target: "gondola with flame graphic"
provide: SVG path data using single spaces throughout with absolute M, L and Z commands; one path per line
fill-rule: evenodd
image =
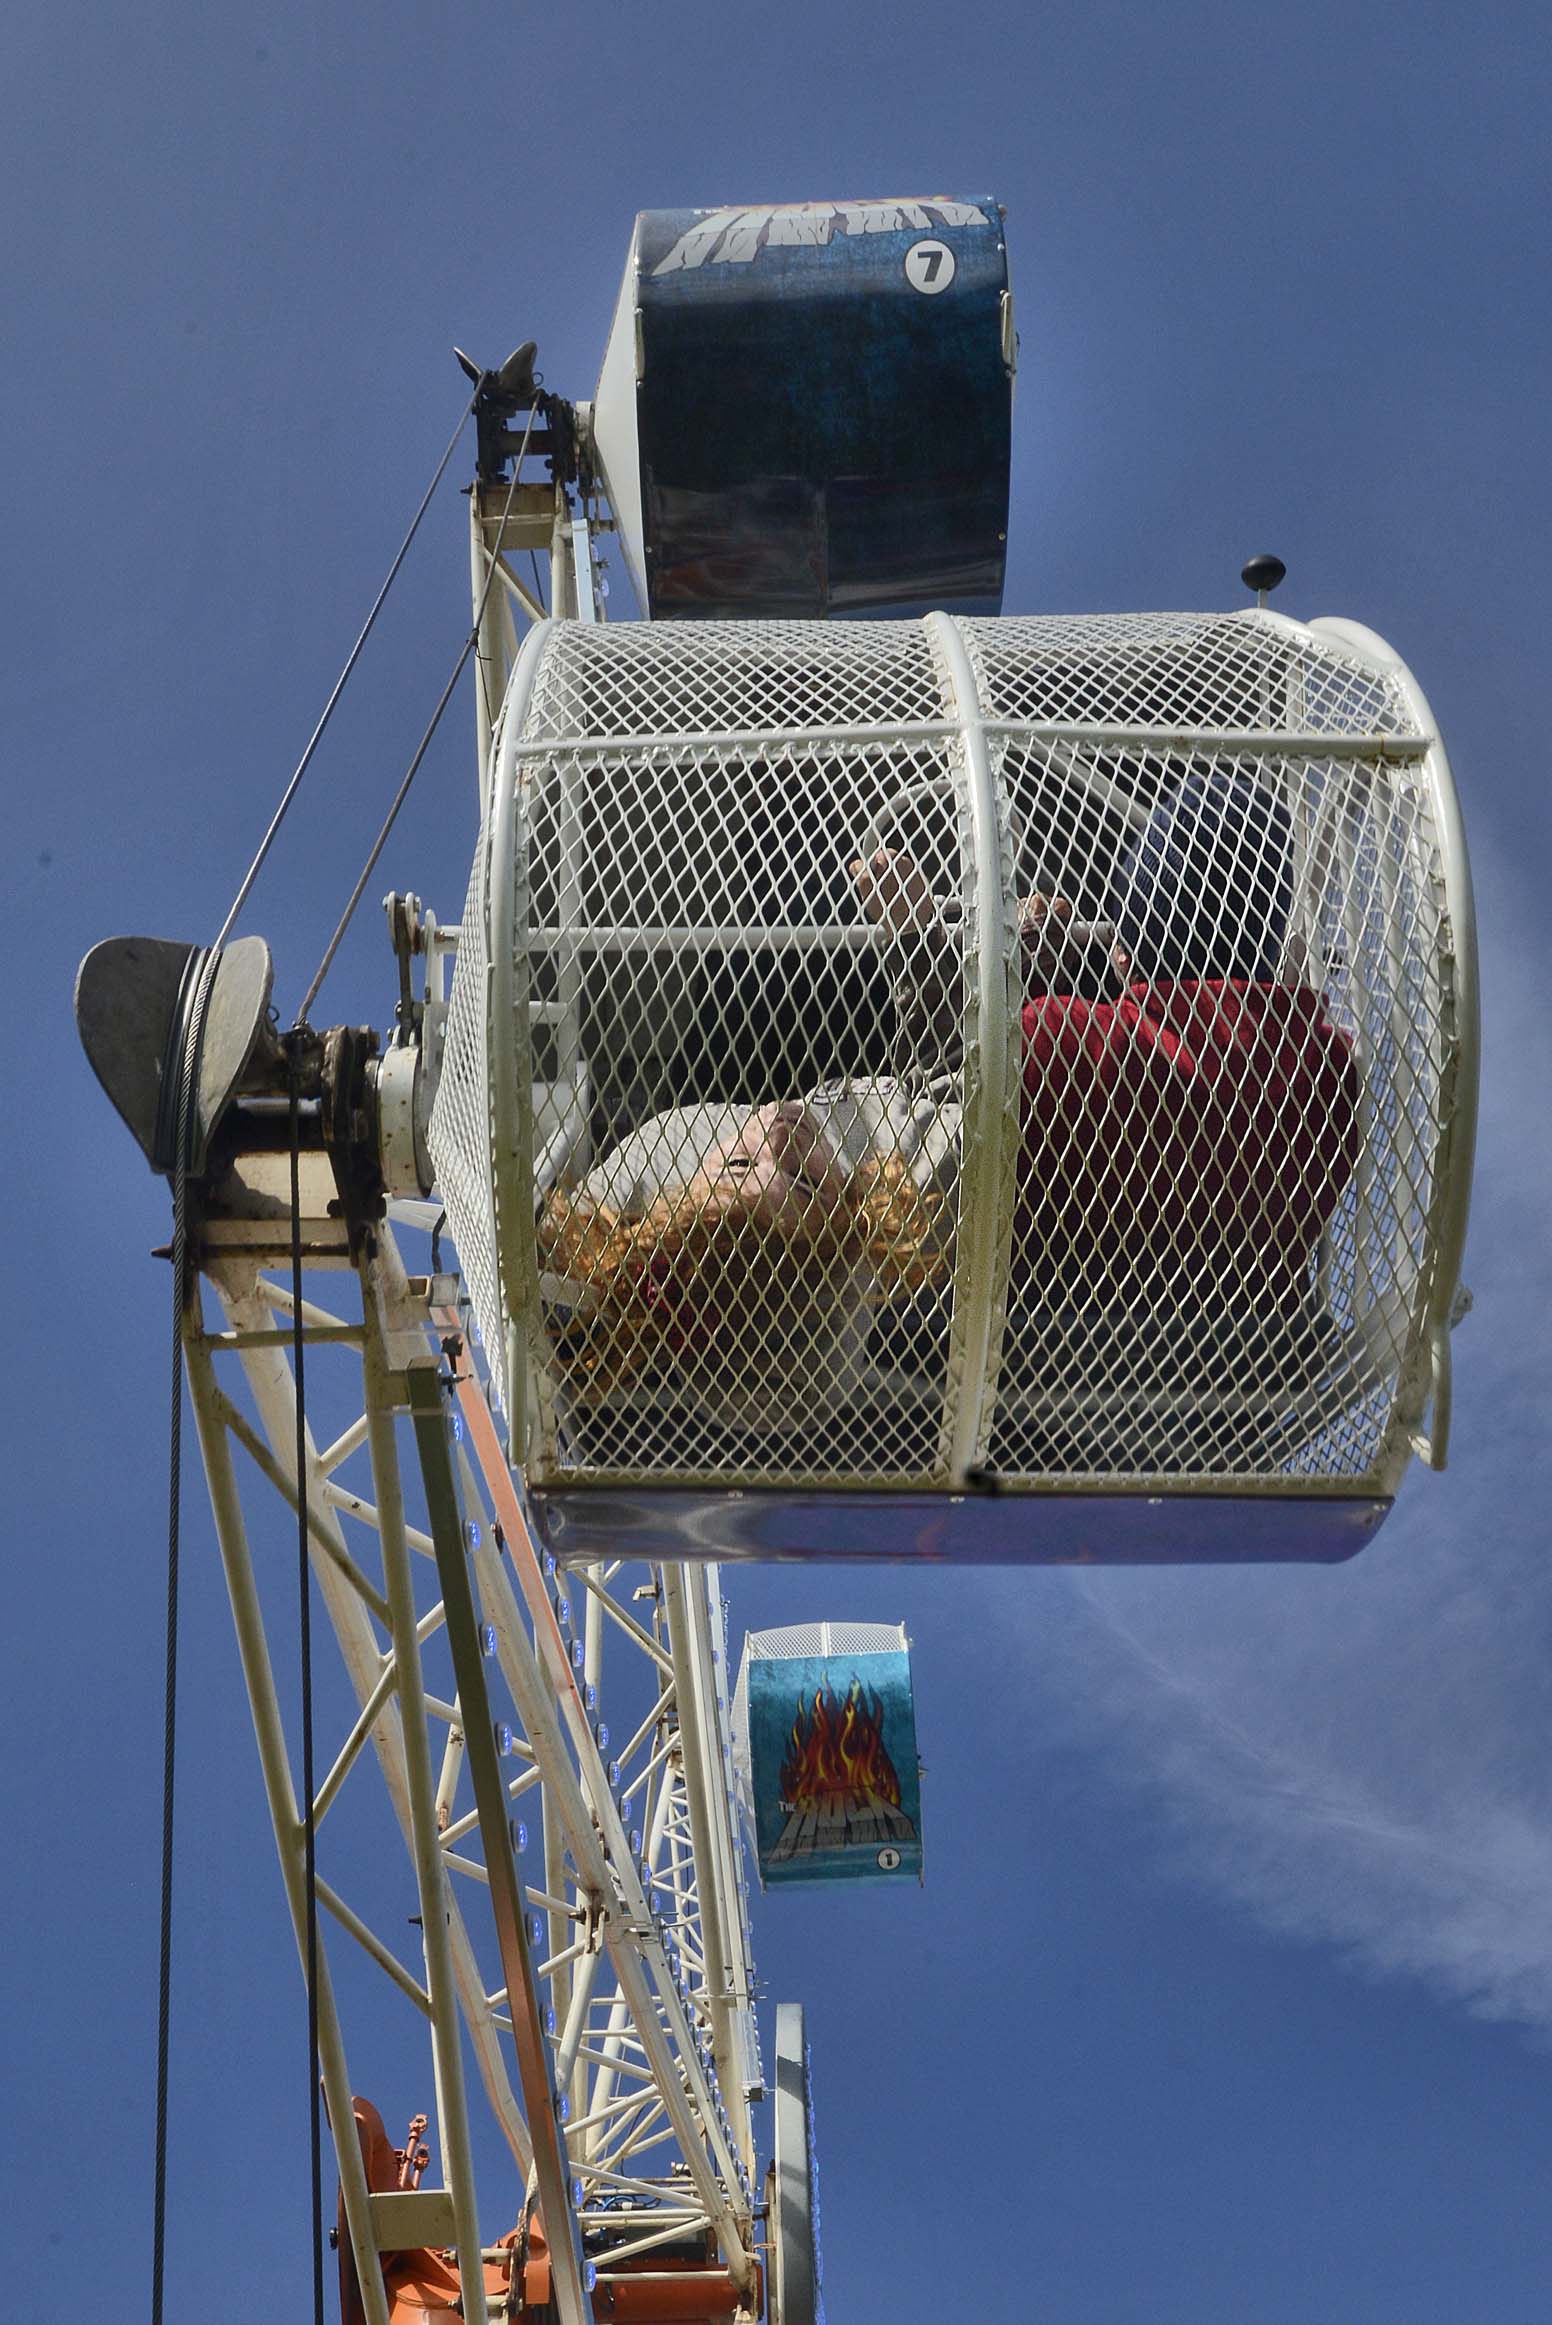
M 815 1690 L 810 1704 L 799 1699 L 781 1777 L 781 1800 L 788 1818 L 771 1856 L 777 1864 L 826 1849 L 862 1847 L 890 1851 L 917 1838 L 915 1827 L 900 1809 L 900 1782 L 884 1741 L 882 1700 L 854 1675 L 844 1700 L 826 1685 Z
M 920 1794 L 908 1647 L 901 1629 L 835 1623 L 751 1636 L 734 1710 L 755 1829 L 760 1875 L 765 1886 L 837 1879 L 897 1879 L 921 1869 Z

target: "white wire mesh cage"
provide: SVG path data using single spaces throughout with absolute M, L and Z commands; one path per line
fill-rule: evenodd
M 514 1447 L 532 1485 L 930 1493 L 994 1479 L 1002 1491 L 1392 1492 L 1432 1397 L 1437 1438 L 1447 1414 L 1447 1319 L 1458 1276 L 1474 1121 L 1476 1050 L 1469 885 L 1449 769 L 1416 684 L 1370 632 L 1245 613 L 893 623 L 544 626 L 528 641 L 505 706 L 458 959 L 431 1149 Z

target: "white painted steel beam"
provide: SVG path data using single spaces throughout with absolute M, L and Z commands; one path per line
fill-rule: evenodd
M 485 1853 L 485 1864 L 534 2152 L 534 2172 L 552 2270 L 552 2293 L 561 2325 L 593 2325 L 584 2287 L 580 2243 L 571 2206 L 565 2150 L 556 2111 L 557 2094 L 545 2050 L 535 1975 L 525 1929 L 525 1909 L 508 1832 L 506 1805 L 485 1682 L 466 1555 L 465 1527 L 458 1504 L 439 1366 L 429 1354 L 409 1368 L 406 1384 L 430 1511 L 451 1652 L 467 1723 L 469 1762 Z
M 364 1705 L 378 1687 L 383 1653 L 369 1612 L 341 1569 L 352 1565 L 337 1518 L 325 1505 L 310 1435 L 306 1441 L 311 1529 L 315 1547 L 321 1530 L 329 1536 L 333 1555 L 315 1554 L 312 1567 L 357 1698 Z M 450 1934 L 460 1999 L 489 2101 L 511 2150 L 525 2173 L 530 2159 L 527 2129 L 510 2084 L 495 2028 L 484 2005 L 484 1986 L 456 1899 L 449 1898 Z M 294 1508 L 295 1398 L 289 1362 L 282 1350 L 254 1350 L 240 1358 L 277 1471 L 286 1479 Z M 412 1830 L 411 1803 L 404 1756 L 402 1720 L 395 1700 L 385 1703 L 370 1735 L 389 1799 L 408 1842 Z M 268 1296 L 253 1267 L 223 1260 L 211 1272 L 229 1313 L 242 1321 L 263 1311 Z M 385 1616 L 392 1614 L 388 1599 L 380 1598 Z
M 406 1536 L 394 1417 L 398 1399 L 377 1311 L 366 1281 L 369 1260 L 362 1267 L 368 1334 L 363 1363 L 368 1421 L 368 1442 L 378 1506 L 378 1527 L 394 1633 L 406 1792 L 410 1815 L 409 1844 L 417 1880 L 431 2010 L 432 2050 L 444 2168 L 454 2203 L 462 2297 L 467 2325 L 487 2325 L 472 2147 L 464 2089 L 451 1925 L 452 1900 L 440 1844 L 418 1644 L 415 1596 Z

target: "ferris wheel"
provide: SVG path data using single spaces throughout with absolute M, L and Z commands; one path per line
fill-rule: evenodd
M 338 2162 L 343 2318 L 813 2322 L 822 2313 L 802 2012 L 779 2009 L 768 2065 L 757 2028 L 749 1881 L 919 1868 L 919 1807 L 885 1745 L 894 1637 L 768 1634 L 737 1687 L 721 1570 L 727 1559 L 1345 1558 L 1373 1534 L 1414 1451 L 1443 1465 L 1475 1116 L 1476 994 L 1470 882 L 1449 766 L 1425 700 L 1398 656 L 1360 625 L 1274 614 L 1275 559 L 1246 568 L 1257 602 L 1227 614 L 1002 617 L 1015 333 L 997 206 L 942 199 L 642 216 L 593 405 L 546 392 L 527 345 L 495 371 L 468 362 L 479 454 L 470 497 L 480 825 L 461 924 L 391 896 L 394 1029 L 275 1027 L 267 947 L 111 939 L 84 963 L 76 1006 L 89 1056 L 150 1162 L 174 1182 L 181 1345 Z M 298 1738 L 274 1675 L 301 1578 L 335 1637 Z M 422 2058 L 427 2103 L 398 2142 L 355 2079 L 390 2027 Z M 770 1785 L 767 1827 L 751 1705 L 787 1660 L 806 1674 Z M 614 545 L 648 619 L 608 623 L 600 560 Z M 406 1852 L 419 1935 L 403 1932 Z

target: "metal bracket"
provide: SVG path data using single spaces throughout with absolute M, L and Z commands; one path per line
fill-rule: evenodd
M 368 2204 L 377 2250 L 381 2252 L 439 2249 L 451 2246 L 456 2242 L 456 2222 L 452 2192 L 445 2189 L 417 2189 L 369 2193 Z

